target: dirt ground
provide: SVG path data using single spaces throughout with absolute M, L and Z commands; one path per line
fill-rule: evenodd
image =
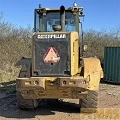
M 70 103 L 61 101 L 51 102 L 53 101 L 46 101 L 44 100 L 40 102 L 39 106 L 36 110 L 32 111 L 24 111 L 19 109 L 16 102 L 15 87 L 15 83 L 13 82 L 9 82 L 11 83 L 1 83 L 0 86 L 0 120 L 19 120 L 17 119 L 26 120 L 64 120 L 76 120 L 87 119 L 89 119 L 82 116 L 82 119 L 81 116 L 83 113 L 81 113 L 79 108 L 77 104 Z M 109 108 L 116 109 L 117 113 L 119 110 L 118 116 L 115 118 L 119 120 L 120 120 L 120 115 L 119 117 L 120 109 L 120 85 L 114 85 L 105 83 L 101 83 L 100 86 L 100 99 L 99 108 Z M 78 102 L 76 99 L 76 103 Z M 93 119 L 92 117 L 91 119 Z M 101 119 L 103 120 L 103 118 Z

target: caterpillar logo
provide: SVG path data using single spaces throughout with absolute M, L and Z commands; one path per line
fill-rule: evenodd
M 59 39 L 57 38 L 66 38 L 66 34 L 39 34 L 41 35 L 37 35 L 38 40 L 39 39 L 44 39 L 55 38 Z

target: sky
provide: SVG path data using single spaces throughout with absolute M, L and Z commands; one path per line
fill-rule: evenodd
M 120 26 L 120 0 L 76 0 L 77 5 L 84 8 L 83 12 L 85 16 L 83 21 L 83 19 L 80 20 L 83 22 L 83 29 L 86 30 L 92 29 L 98 31 L 104 29 L 109 29 L 116 28 Z M 33 29 L 34 17 L 34 9 L 39 7 L 37 6 L 42 3 L 42 7 L 53 8 L 59 7 L 58 8 L 62 5 L 64 5 L 66 7 L 71 7 L 73 4 L 74 0 L 0 0 L 0 12 L 3 12 L 4 14 L 4 15 L 3 19 L 13 24 L 18 27 L 24 27 L 26 28 L 29 24 Z

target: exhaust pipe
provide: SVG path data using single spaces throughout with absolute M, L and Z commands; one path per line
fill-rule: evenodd
M 60 8 L 60 19 L 61 31 L 65 31 L 65 8 L 66 7 L 62 6 Z

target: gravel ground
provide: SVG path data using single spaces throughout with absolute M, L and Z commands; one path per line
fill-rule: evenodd
M 19 109 L 17 105 L 16 100 L 15 90 L 13 90 L 13 91 L 9 89 L 9 92 L 5 90 L 1 90 L 0 88 L 0 120 L 16 120 L 20 119 L 25 120 L 62 120 L 81 120 L 82 118 L 85 119 L 94 119 L 94 117 L 89 116 L 94 114 L 89 114 L 81 113 L 79 108 L 77 104 L 76 104 L 60 101 L 53 101 L 55 102 L 45 100 L 41 101 L 38 108 L 36 110 L 32 111 L 23 111 Z M 101 109 L 105 108 L 114 109 L 112 112 L 116 110 L 118 112 L 119 112 L 117 117 L 115 118 L 119 120 L 120 120 L 120 115 L 119 117 L 120 111 L 120 86 L 118 85 L 114 85 L 103 83 L 101 83 L 100 86 L 100 99 L 99 110 L 101 107 Z M 77 100 L 76 100 L 76 103 L 79 101 Z M 103 116 L 102 119 L 100 120 L 103 120 Z M 108 116 L 109 119 L 110 116 Z M 111 117 L 112 119 L 113 117 L 113 116 Z M 86 115 L 87 117 L 84 116 Z

